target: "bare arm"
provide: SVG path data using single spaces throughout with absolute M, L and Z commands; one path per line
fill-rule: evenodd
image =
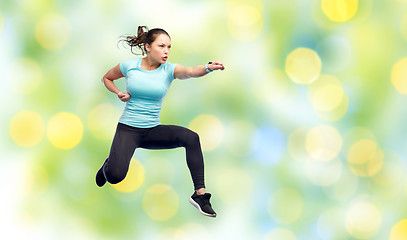
M 196 78 L 204 76 L 209 73 L 206 72 L 205 65 L 200 65 L 193 67 L 185 67 L 179 64 L 175 67 L 174 73 L 174 77 L 180 79 Z M 212 63 L 213 64 L 208 64 L 208 68 L 213 71 L 218 70 L 223 70 L 225 69 L 223 64 L 221 61 L 217 60 Z
M 126 102 L 130 99 L 130 95 L 128 93 L 124 93 L 119 90 L 113 81 L 118 79 L 124 77 L 122 73 L 121 72 L 119 64 L 118 64 L 107 72 L 103 77 L 103 79 L 102 79 L 104 84 L 108 90 L 114 93 L 118 96 L 121 101 Z

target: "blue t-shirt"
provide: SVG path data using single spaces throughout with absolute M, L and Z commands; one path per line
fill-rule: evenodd
M 174 71 L 176 64 L 172 64 L 169 62 L 160 65 L 157 69 L 149 71 L 141 69 L 141 58 L 137 58 L 120 63 L 120 69 L 126 80 L 127 90 L 131 96 L 127 102 L 123 113 L 119 121 L 119 122 L 130 126 L 142 128 L 148 128 L 160 125 L 160 113 L 164 97 L 165 97 L 169 87 L 174 79 Z

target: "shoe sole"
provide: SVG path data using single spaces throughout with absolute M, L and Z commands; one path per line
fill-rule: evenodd
M 206 216 L 210 217 L 214 217 L 214 218 L 216 217 L 216 213 L 214 214 L 210 214 L 203 212 L 201 208 L 197 202 L 196 202 L 191 198 L 190 197 L 189 201 L 192 205 L 198 209 L 200 213 Z

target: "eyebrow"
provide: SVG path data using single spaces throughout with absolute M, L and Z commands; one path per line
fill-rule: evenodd
M 165 43 L 161 43 L 161 44 L 166 45 Z M 171 46 L 171 44 L 168 45 Z

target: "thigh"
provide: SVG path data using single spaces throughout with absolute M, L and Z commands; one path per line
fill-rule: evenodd
M 180 126 L 170 125 L 158 125 L 150 130 L 146 136 L 141 140 L 140 147 L 148 149 L 170 149 L 184 146 L 183 142 L 184 136 L 191 135 L 192 131 L 186 128 Z
M 115 135 L 112 144 L 108 160 L 108 165 L 112 167 L 122 167 L 127 168 L 136 148 L 140 145 L 141 134 L 134 130 L 132 127 L 119 123 L 117 127 Z

